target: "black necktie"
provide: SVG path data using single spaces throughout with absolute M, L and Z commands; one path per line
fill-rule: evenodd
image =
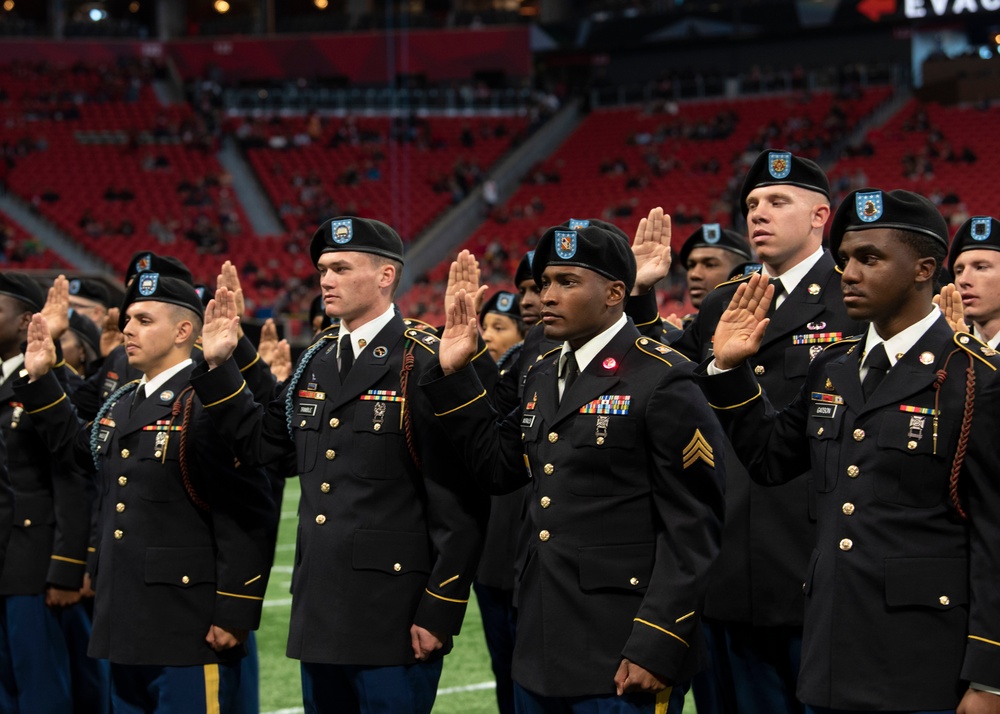
M 563 377 L 564 381 L 563 396 L 567 393 L 579 374 L 578 364 L 574 352 L 571 351 L 567 353 L 563 366 Z
M 349 338 L 341 344 L 340 355 L 340 372 L 341 382 L 345 381 L 353 365 L 354 359 L 353 347 Z
M 130 411 L 130 416 L 135 413 L 135 412 L 146 398 L 146 390 L 144 384 L 140 384 L 136 391 Z
M 771 303 L 767 312 L 768 317 L 772 316 L 778 307 L 778 299 L 784 292 L 784 286 L 780 279 L 776 278 L 770 278 L 769 283 L 774 287 L 774 291 Z
M 890 368 L 890 363 L 883 342 L 881 342 L 873 348 L 872 348 L 866 357 L 865 361 L 868 371 L 862 386 L 864 396 L 866 401 L 869 399 L 883 379 Z

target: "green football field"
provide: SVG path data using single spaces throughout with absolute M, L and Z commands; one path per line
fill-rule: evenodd
M 291 597 L 289 593 L 294 552 L 298 500 L 300 492 L 298 479 L 288 479 L 285 491 L 275 562 L 267 592 L 261 624 L 257 637 L 260 665 L 260 684 L 261 712 L 272 714 L 294 714 L 302 712 L 301 686 L 298 662 L 285 657 Z M 435 714 L 496 714 L 494 683 L 477 606 L 474 597 L 470 602 L 461 634 L 456 639 L 453 652 L 445 658 L 439 691 L 434 708 Z M 693 711 L 693 705 L 688 704 L 684 711 Z

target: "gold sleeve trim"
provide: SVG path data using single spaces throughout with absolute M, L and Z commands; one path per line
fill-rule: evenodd
M 87 565 L 86 561 L 82 560 L 75 559 L 63 556 L 51 555 L 50 559 L 74 564 L 83 565 Z
M 245 389 L 246 385 L 245 379 L 238 390 L 227 396 L 221 399 L 211 403 L 202 405 L 206 408 L 209 408 L 215 406 L 231 399 L 235 397 Z
M 232 593 L 221 591 L 217 591 L 216 595 L 219 595 L 236 598 L 243 599 L 258 601 L 262 601 L 265 599 L 262 597 L 252 596 Z
M 1000 642 L 995 641 L 985 638 L 973 635 L 968 635 L 968 639 L 974 640 L 986 643 L 991 645 L 1000 647 Z
M 457 599 L 444 597 L 436 594 L 429 590 L 425 588 L 425 592 L 435 598 L 448 602 L 462 604 L 467 604 L 469 599 Z
M 658 314 L 654 319 L 641 323 L 635 323 L 635 327 L 642 327 L 654 324 L 662 319 Z
M 461 577 L 457 574 L 453 576 L 440 583 L 438 587 L 442 588 L 448 584 L 457 580 Z
M 488 347 L 484 346 L 482 350 L 480 351 L 474 356 L 473 357 L 471 361 L 474 361 L 480 357 L 488 351 Z
M 692 611 L 688 613 L 675 620 L 675 624 L 687 619 L 691 617 L 695 614 L 695 611 Z
M 634 621 L 645 625 L 662 632 L 678 640 L 687 647 L 691 647 L 684 639 L 673 633 L 661 627 L 640 618 L 634 618 Z
M 259 353 L 256 353 L 254 359 L 248 364 L 240 369 L 241 374 L 247 370 L 255 364 L 261 359 Z
M 57 405 L 67 398 L 66 394 L 64 392 L 57 400 L 47 405 L 35 410 L 29 410 L 26 412 L 30 415 L 31 414 L 36 414 L 51 408 Z
M 728 406 L 719 406 L 709 403 L 709 406 L 716 410 L 729 410 L 738 408 L 746 405 L 760 397 L 762 394 L 762 389 L 758 383 L 758 391 L 754 396 L 740 403 Z
M 438 417 L 444 416 L 460 410 L 470 405 L 476 401 L 486 396 L 487 390 L 484 389 L 479 395 L 465 403 L 447 411 L 440 413 L 435 413 L 435 416 Z
M 245 586 L 250 584 L 258 580 L 263 576 L 259 574 L 258 575 L 253 578 L 252 578 L 244 583 Z

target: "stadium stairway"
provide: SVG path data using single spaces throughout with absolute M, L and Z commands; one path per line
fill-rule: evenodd
M 282 236 L 284 230 L 272 203 L 243 154 L 236 141 L 232 136 L 226 136 L 217 155 L 219 162 L 230 175 L 232 180 L 232 187 L 254 232 L 259 236 Z
M 441 262 L 441 256 L 450 254 L 478 230 L 485 220 L 485 204 L 481 184 L 453 208 L 442 215 L 412 246 L 406 254 L 407 266 L 399 293 L 405 292 L 419 279 Z M 499 204 L 507 200 L 518 188 L 529 171 L 553 154 L 582 122 L 581 100 L 577 99 L 566 104 L 527 140 L 492 169 L 483 181 L 493 180 L 497 185 Z
M 25 231 L 36 238 L 47 247 L 55 252 L 66 262 L 72 265 L 77 272 L 98 273 L 113 273 L 111 267 L 84 249 L 51 222 L 43 218 L 31 209 L 30 205 L 10 192 L 0 194 L 0 210 Z

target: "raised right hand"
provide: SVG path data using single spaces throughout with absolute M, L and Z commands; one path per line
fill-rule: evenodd
M 459 371 L 471 362 L 476 353 L 478 345 L 478 323 L 474 307 L 473 296 L 460 289 L 447 310 L 445 328 L 441 336 L 439 347 L 439 362 L 446 375 Z
M 30 381 L 34 381 L 42 377 L 49 372 L 56 363 L 56 349 L 50 334 L 48 325 L 45 318 L 41 313 L 37 313 L 32 316 L 27 333 L 27 345 L 25 356 L 24 366 L 29 375 Z
M 237 312 L 235 296 L 228 288 L 222 287 L 217 290 L 215 296 L 206 307 L 202 337 L 203 355 L 210 369 L 214 369 L 227 361 L 232 355 L 237 345 L 239 337 L 239 316 Z
M 107 357 L 112 351 L 123 343 L 124 337 L 120 330 L 118 325 L 119 317 L 119 308 L 113 307 L 108 310 L 101 333 L 100 349 L 102 357 Z
M 740 285 L 727 308 L 721 317 L 714 335 L 713 345 L 716 365 L 719 369 L 728 370 L 738 366 L 758 351 L 769 320 L 766 316 L 773 297 L 774 289 L 760 273 L 756 273 L 747 282 Z

